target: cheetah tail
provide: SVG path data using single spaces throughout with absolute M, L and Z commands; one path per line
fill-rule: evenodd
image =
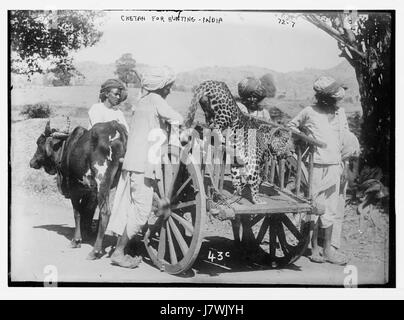
M 204 93 L 204 90 L 200 90 L 203 88 L 199 87 L 194 91 L 194 94 L 189 108 L 186 116 L 185 125 L 187 128 L 191 127 L 192 124 L 194 120 L 195 116 L 199 103 L 199 101 L 202 97 Z

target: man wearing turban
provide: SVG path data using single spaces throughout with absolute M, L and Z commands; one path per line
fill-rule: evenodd
M 342 227 L 345 213 L 346 193 L 349 181 L 348 180 L 355 176 L 358 171 L 358 159 L 360 152 L 360 146 L 359 142 L 357 138 L 352 132 L 345 129 L 342 137 L 341 154 L 342 170 L 343 172 L 341 176 L 338 205 L 337 214 L 335 218 L 332 235 L 331 242 L 332 247 L 337 251 L 340 247 L 341 241 Z M 350 167 L 350 160 L 352 160 L 352 170 Z
M 267 91 L 260 80 L 252 77 L 248 77 L 241 80 L 238 84 L 238 92 L 240 99 L 240 103 L 238 103 L 239 109 L 243 112 L 263 119 L 269 121 L 271 120 L 268 110 L 264 109 L 260 104 L 267 95 Z
M 175 80 L 175 74 L 167 67 L 158 68 L 152 67 L 145 69 L 141 75 L 141 97 L 134 109 L 127 145 L 127 149 L 122 169 L 122 173 L 118 184 L 107 232 L 118 236 L 116 248 L 111 257 L 112 264 L 128 268 L 135 268 L 141 261 L 140 257 L 133 257 L 124 254 L 124 250 L 129 241 L 146 223 L 152 210 L 153 188 L 154 180 L 161 179 L 161 165 L 159 161 L 155 161 L 151 155 L 161 137 L 166 138 L 166 124 L 177 125 L 183 123 L 183 117 L 170 106 L 165 99 L 168 95 Z M 160 150 L 163 145 L 158 145 Z
M 122 112 L 119 108 L 120 103 L 126 100 L 127 96 L 127 92 L 125 87 L 123 83 L 116 79 L 109 79 L 103 83 L 100 90 L 99 97 L 100 102 L 93 105 L 90 109 L 88 113 L 89 117 L 89 129 L 97 123 L 102 122 L 106 122 L 114 120 L 123 125 L 129 133 L 129 128 Z
M 335 222 L 338 218 L 338 207 L 341 171 L 341 154 L 343 143 L 343 138 L 349 130 L 345 113 L 343 109 L 338 107 L 338 102 L 345 96 L 345 90 L 344 86 L 331 77 L 326 76 L 322 76 L 315 81 L 313 87 L 317 102 L 313 105 L 305 108 L 293 119 L 289 122 L 288 126 L 294 130 L 303 131 L 319 141 L 325 143 L 326 148 L 317 148 L 314 153 L 314 162 L 312 186 L 313 188 L 313 203 L 318 215 L 318 220 L 312 238 L 312 250 L 311 261 L 320 263 L 324 261 L 341 265 L 346 264 L 346 257 L 341 254 L 332 247 L 332 241 L 333 227 Z M 323 253 L 321 256 L 319 247 L 317 242 L 318 238 L 318 226 L 324 230 L 324 238 Z

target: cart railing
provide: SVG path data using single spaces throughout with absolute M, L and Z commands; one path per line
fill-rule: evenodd
M 282 125 L 255 118 L 261 123 L 290 132 L 294 141 L 294 152 L 290 157 L 286 158 L 271 157 L 265 164 L 264 171 L 265 182 L 270 184 L 281 191 L 287 191 L 302 200 L 311 201 L 312 193 L 313 161 L 316 148 L 325 148 L 326 144 L 313 138 Z M 213 186 L 220 193 L 223 189 L 225 175 L 230 171 L 230 165 L 226 160 L 226 149 L 225 144 L 217 143 L 217 136 L 212 132 L 212 136 L 215 136 L 215 143 L 211 143 L 210 138 L 200 141 L 196 142 L 201 136 L 199 131 L 199 135 L 194 134 L 188 146 L 193 146 L 198 145 L 201 150 L 197 156 L 200 157 L 200 161 L 202 169 L 210 178 Z M 196 122 L 193 127 L 204 130 L 209 129 L 205 123 Z

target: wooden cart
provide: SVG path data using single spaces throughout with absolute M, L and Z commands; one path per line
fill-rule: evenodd
M 294 134 L 293 137 L 304 142 L 296 144 L 296 154 L 289 159 L 270 159 L 265 168 L 266 181 L 260 187 L 260 197 L 267 203 L 255 205 L 248 198 L 249 190 L 241 196 L 234 195 L 228 166 L 222 162 L 226 155 L 223 146 L 213 147 L 210 142 L 203 142 L 196 137 L 192 142 L 192 149 L 169 145 L 162 150 L 161 178 L 156 185 L 153 202 L 153 209 L 155 214 L 146 227 L 144 238 L 146 249 L 153 264 L 162 271 L 172 274 L 179 274 L 191 268 L 198 254 L 204 239 L 207 216 L 231 220 L 235 244 L 241 258 L 261 256 L 270 267 L 283 267 L 296 261 L 306 250 L 310 239 L 310 217 L 312 213 L 311 196 L 311 185 L 313 166 L 313 149 L 322 144 L 301 134 Z M 203 146 L 204 152 L 195 152 L 195 146 Z

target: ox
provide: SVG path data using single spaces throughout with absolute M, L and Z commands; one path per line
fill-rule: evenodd
M 95 124 L 90 130 L 78 126 L 68 135 L 50 128 L 50 121 L 48 121 L 44 131 L 37 140 L 37 149 L 29 164 L 31 168 L 38 169 L 43 168 L 50 175 L 57 175 L 58 186 L 59 190 L 66 198 L 70 198 L 73 207 L 75 223 L 74 237 L 71 241 L 71 247 L 76 248 L 81 247 L 82 231 L 85 236 L 89 234 L 94 213 L 97 206 L 99 207 L 99 220 L 97 237 L 93 249 L 89 254 L 87 259 L 93 260 L 101 257 L 104 253 L 102 243 L 106 228 L 109 221 L 110 214 L 109 197 L 110 189 L 115 187 L 118 182 L 122 165 L 120 159 L 124 157 L 126 151 L 127 135 L 125 128 L 115 121 Z

